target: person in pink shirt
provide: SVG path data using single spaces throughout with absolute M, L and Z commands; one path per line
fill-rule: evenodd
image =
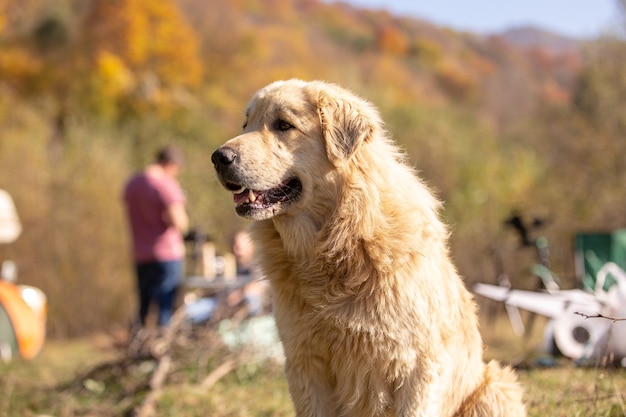
M 188 228 L 188 219 L 185 206 L 186 200 L 177 178 L 183 164 L 183 154 L 177 147 L 170 145 L 158 150 L 155 161 L 131 177 L 125 185 L 123 197 L 132 239 L 132 253 L 136 272 L 139 303 L 139 321 L 144 327 L 150 305 L 154 303 L 158 305 L 158 325 L 163 326 L 168 324 L 172 316 L 177 289 L 182 278 L 185 249 L 183 237 Z

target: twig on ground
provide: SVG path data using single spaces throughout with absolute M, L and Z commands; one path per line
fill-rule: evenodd
M 231 356 L 225 360 L 222 364 L 215 369 L 205 378 L 201 384 L 202 389 L 207 390 L 209 389 L 223 377 L 235 369 L 237 365 L 237 359 Z
M 136 417 L 150 417 L 155 415 L 156 407 L 155 405 L 162 393 L 163 386 L 171 367 L 172 359 L 171 353 L 172 345 L 185 320 L 185 316 L 184 309 L 180 308 L 175 313 L 171 320 L 170 325 L 166 328 L 162 338 L 152 341 L 152 346 L 149 347 L 152 354 L 157 360 L 157 366 L 150 379 L 149 386 L 150 389 L 144 400 L 139 406 L 135 408 L 133 415 Z
M 626 321 L 626 318 L 616 318 L 603 315 L 604 314 L 597 313 L 594 315 L 590 315 L 583 313 L 579 312 L 575 312 L 575 314 L 576 314 L 585 318 L 585 319 L 598 318 L 609 320 L 613 322 Z
M 150 380 L 150 390 L 141 405 L 134 410 L 134 416 L 139 417 L 150 417 L 155 415 L 156 408 L 155 405 L 162 392 L 163 384 L 169 371 L 171 365 L 172 359 L 169 354 L 164 354 L 159 360 L 158 365 Z

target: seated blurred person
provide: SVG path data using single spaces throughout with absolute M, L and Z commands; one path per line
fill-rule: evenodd
M 226 317 L 244 318 L 261 315 L 268 303 L 268 284 L 260 275 L 253 265 L 254 245 L 248 233 L 244 231 L 240 231 L 233 236 L 232 247 L 236 262 L 236 270 L 237 276 L 236 285 L 243 284 L 234 288 L 226 285 L 224 289 L 218 289 L 199 298 L 191 297 L 187 303 L 186 308 L 187 314 L 193 323 L 201 323 L 212 318 L 219 320 Z
M 237 306 L 245 303 L 248 309 L 249 315 L 254 316 L 262 314 L 266 301 L 268 284 L 260 275 L 253 264 L 254 250 L 254 245 L 248 232 L 244 231 L 239 231 L 234 235 L 232 246 L 237 265 L 237 275 L 238 279 L 247 278 L 248 282 L 240 289 L 232 291 L 229 295 L 227 301 L 230 306 Z

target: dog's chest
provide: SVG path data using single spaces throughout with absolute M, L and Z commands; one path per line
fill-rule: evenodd
M 385 363 L 379 366 L 388 366 L 398 358 L 393 358 L 393 352 L 398 350 L 399 345 L 410 345 L 410 334 L 398 328 L 395 323 L 399 318 L 377 314 L 377 305 L 380 301 L 373 296 L 360 298 L 353 295 L 333 293 L 327 276 L 320 272 L 314 276 L 311 273 L 294 268 L 286 279 L 272 279 L 274 299 L 274 311 L 279 331 L 287 353 L 306 354 L 321 358 L 336 369 L 344 366 L 346 358 L 368 363 L 376 359 Z

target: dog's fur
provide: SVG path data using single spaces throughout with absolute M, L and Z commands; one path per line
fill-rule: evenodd
M 438 217 L 439 202 L 408 166 L 384 130 L 379 114 L 371 104 L 334 84 L 293 80 L 272 83 L 255 94 L 247 109 L 243 133 L 225 143 L 212 157 L 221 182 L 234 192 L 239 214 L 257 220 L 252 226 L 260 264 L 272 287 L 276 321 L 286 355 L 286 370 L 291 396 L 298 416 L 381 416 L 468 417 L 525 416 L 522 393 L 513 371 L 494 362 L 485 365 L 474 302 L 452 264 L 447 247 L 448 232 Z M 285 185 L 290 178 L 297 178 L 301 185 L 291 196 Z M 269 198 L 264 190 L 273 189 L 285 193 L 284 199 Z

